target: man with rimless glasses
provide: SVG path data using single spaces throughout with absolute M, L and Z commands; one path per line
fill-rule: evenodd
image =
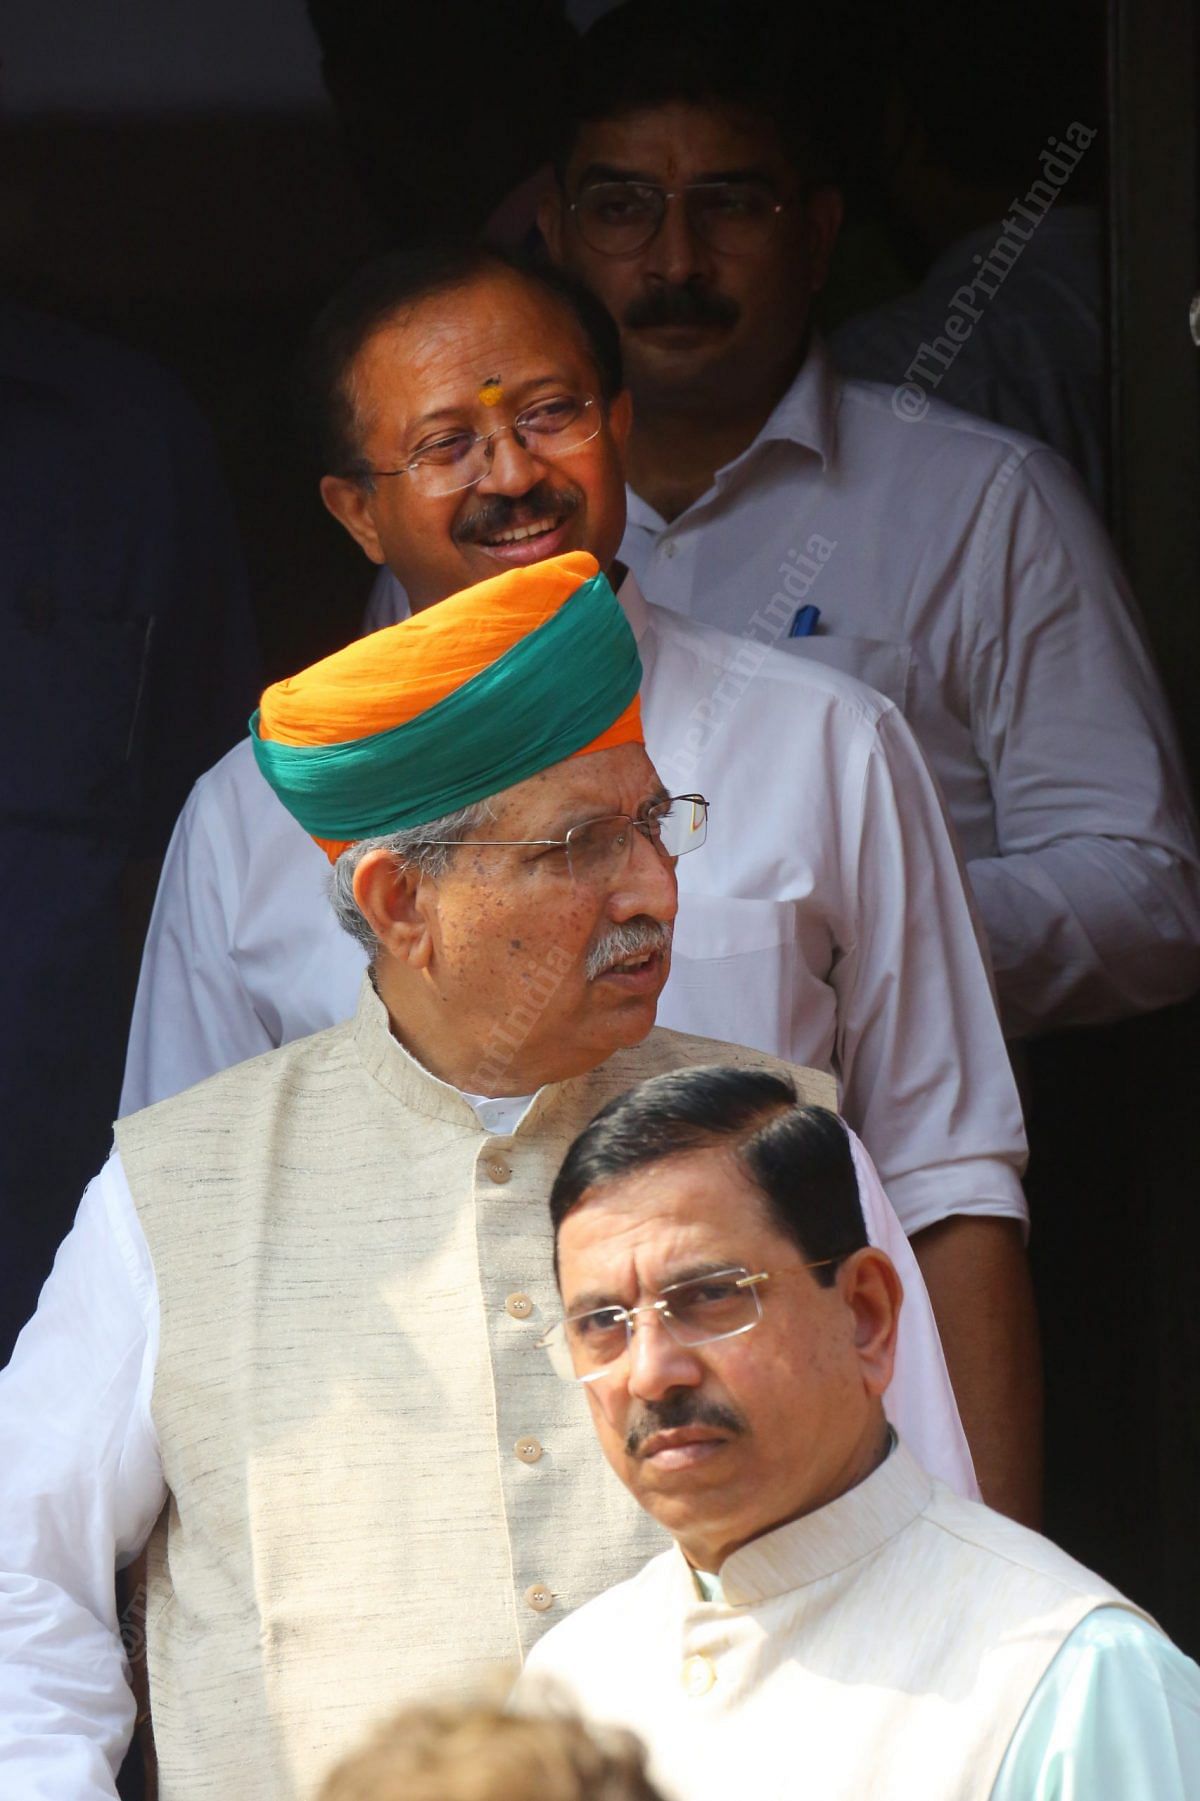
M 1016 1511 L 1036 1506 L 1039 1456 L 1021 1407 L 1036 1350 L 1020 1244 L 1023 1129 L 977 937 L 935 788 L 899 712 L 854 682 L 647 606 L 634 580 L 613 567 L 625 520 L 622 455 L 631 423 L 616 330 L 602 306 L 570 280 L 471 249 L 389 257 L 363 269 L 330 303 L 315 329 L 307 379 L 325 503 L 387 577 L 390 618 L 425 620 L 458 588 L 568 552 L 588 551 L 613 578 L 641 655 L 647 743 L 667 791 L 710 800 L 714 824 L 703 854 L 679 861 L 681 904 L 660 1019 L 678 1030 L 739 1043 L 835 1074 L 846 1119 L 863 1138 L 928 1276 L 936 1313 L 958 1314 L 946 1351 L 985 1493 Z M 169 851 L 139 987 L 122 1111 L 155 1101 L 228 1065 L 350 1017 L 371 945 L 348 906 L 343 933 L 327 903 L 325 860 L 263 781 L 245 743 L 197 784 Z M 503 1007 L 478 1025 L 484 1046 L 507 1029 Z M 503 890 L 504 852 L 485 852 L 494 890 Z M 514 928 L 513 967 L 529 961 L 525 934 Z M 475 1012 L 496 996 L 482 986 L 461 1000 Z M 574 678 L 582 704 L 591 686 L 586 660 Z
M 677 869 L 708 854 L 706 797 L 668 792 L 644 747 L 637 639 L 594 558 L 580 550 L 476 584 L 268 689 L 252 722 L 252 756 L 269 788 L 333 869 L 334 906 L 372 949 L 351 1020 L 242 1064 L 119 1123 L 116 1150 L 90 1189 L 0 1389 L 0 1734 L 10 1792 L 73 1801 L 108 1796 L 132 1720 L 112 1574 L 149 1544 L 145 1607 L 150 1695 L 163 1793 L 307 1799 L 373 1718 L 404 1702 L 455 1689 L 527 1650 L 546 1625 L 635 1569 L 656 1548 L 657 1530 L 605 1471 L 583 1410 L 536 1345 L 557 1310 L 544 1200 L 567 1146 L 602 1105 L 649 1074 L 713 1059 L 785 1070 L 809 1100 L 835 1101 L 833 1079 L 730 1044 L 654 1028 L 677 908 Z M 960 1489 L 973 1478 L 927 1297 L 900 1225 L 867 1169 L 870 1228 L 910 1276 L 895 1422 Z
M 789 1080 L 763 1070 L 705 1067 L 663 1073 L 610 1103 L 571 1146 L 549 1197 L 563 1315 L 540 1338 L 556 1375 L 586 1396 L 605 1458 L 643 1508 L 672 1534 L 676 1547 L 545 1635 L 524 1666 L 516 1704 L 538 1706 L 546 1679 L 592 1723 L 633 1728 L 648 1746 L 654 1780 L 677 1801 L 723 1801 L 748 1793 L 773 1801 L 1187 1801 L 1200 1791 L 1200 1673 L 1133 1604 L 1046 1540 L 934 1481 L 884 1415 L 903 1291 L 895 1267 L 864 1231 L 862 1157 L 834 1114 L 798 1102 Z

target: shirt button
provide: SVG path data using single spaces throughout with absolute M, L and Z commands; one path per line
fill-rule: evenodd
M 511 1168 L 505 1160 L 499 1157 L 493 1157 L 487 1161 L 486 1166 L 489 1175 L 494 1183 L 503 1185 L 509 1181 L 512 1173 Z
M 676 555 L 677 546 L 674 541 L 668 541 L 663 548 L 663 553 L 666 558 L 671 559 Z
M 543 1448 L 539 1441 L 533 1436 L 523 1436 L 514 1444 L 514 1450 L 517 1457 L 524 1462 L 530 1464 L 535 1463 L 543 1456 Z
M 545 1583 L 535 1583 L 526 1589 L 524 1596 L 526 1603 L 535 1611 L 544 1612 L 552 1608 L 554 1596 Z
M 529 1318 L 533 1310 L 533 1302 L 527 1294 L 520 1292 L 510 1294 L 506 1299 L 505 1304 L 506 1310 L 511 1317 L 522 1320 Z
M 716 1682 L 716 1670 L 710 1659 L 702 1655 L 694 1655 L 685 1660 L 682 1671 L 682 1680 L 686 1694 L 690 1697 L 698 1697 L 708 1692 Z

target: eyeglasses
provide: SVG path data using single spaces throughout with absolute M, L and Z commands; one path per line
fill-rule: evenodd
M 630 257 L 647 248 L 662 227 L 669 201 L 682 197 L 689 227 L 708 247 L 722 255 L 738 256 L 754 253 L 769 239 L 787 203 L 776 198 L 773 188 L 764 180 L 698 182 L 677 190 L 665 190 L 655 184 L 637 181 L 598 181 L 582 189 L 570 208 L 581 238 L 591 249 L 610 257 Z
M 507 840 L 485 839 L 427 840 L 430 845 L 469 845 L 483 848 L 527 847 L 562 853 L 573 880 L 582 884 L 599 885 L 618 876 L 628 860 L 635 833 L 639 833 L 666 857 L 673 860 L 700 847 L 706 840 L 708 803 L 702 795 L 692 794 L 665 799 L 648 807 L 640 816 L 616 814 L 585 821 L 569 829 L 563 839 L 541 840 Z
M 741 1335 L 753 1329 L 763 1317 L 759 1288 L 768 1281 L 839 1263 L 842 1257 L 832 1257 L 774 1272 L 752 1273 L 741 1265 L 670 1285 L 656 1298 L 635 1308 L 608 1306 L 567 1317 L 550 1327 L 536 1343 L 547 1351 L 555 1373 L 565 1381 L 585 1383 L 610 1375 L 631 1344 L 635 1316 L 646 1313 L 655 1314 L 675 1343 L 696 1346 Z
M 523 410 L 510 425 L 501 426 L 487 434 L 473 434 L 465 430 L 445 432 L 420 448 L 409 462 L 395 469 L 364 469 L 361 473 L 377 478 L 408 475 L 417 489 L 428 497 L 439 497 L 471 487 L 483 479 L 492 467 L 496 439 L 510 432 L 521 447 L 541 461 L 571 453 L 594 439 L 601 431 L 602 415 L 596 399 L 589 395 L 577 396 L 564 393 L 540 400 Z

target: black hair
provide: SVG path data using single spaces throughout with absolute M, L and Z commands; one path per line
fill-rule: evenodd
M 322 471 L 356 478 L 366 473 L 359 437 L 360 425 L 349 375 L 357 357 L 371 335 L 397 314 L 439 293 L 462 287 L 499 270 L 507 270 L 554 298 L 579 328 L 596 370 L 601 397 L 607 404 L 621 391 L 623 380 L 619 333 L 607 310 L 584 285 L 563 270 L 489 246 L 450 243 L 388 253 L 362 266 L 327 302 L 312 327 L 299 373 L 298 404 L 302 427 Z
M 681 102 L 741 113 L 774 127 L 784 154 L 814 184 L 839 180 L 844 160 L 838 96 L 846 61 L 830 45 L 836 29 L 836 11 L 830 4 L 770 4 L 768 0 L 629 0 L 600 16 L 583 36 L 577 55 L 570 119 L 555 162 L 561 180 L 581 125 Z
M 562 1222 L 588 1192 L 667 1158 L 701 1150 L 728 1149 L 760 1192 L 771 1224 L 795 1243 L 807 1260 L 842 1259 L 868 1243 L 849 1138 L 837 1114 L 820 1107 L 800 1104 L 793 1084 L 786 1076 L 765 1071 L 713 1065 L 668 1072 L 648 1079 L 608 1103 L 572 1142 L 553 1184 L 549 1204 L 556 1244 Z M 834 1269 L 814 1271 L 817 1281 L 833 1282 Z

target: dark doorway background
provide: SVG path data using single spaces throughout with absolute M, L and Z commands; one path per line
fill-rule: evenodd
M 55 8 L 9 0 L 0 41 L 6 126 L 0 177 L 0 256 L 7 292 L 149 352 L 181 377 L 216 431 L 240 524 L 270 679 L 333 649 L 356 633 L 373 572 L 320 506 L 289 415 L 288 374 L 308 318 L 342 274 L 404 226 L 367 203 L 320 79 L 319 54 L 304 0 L 205 0 L 203 26 L 149 0 L 83 0 Z M 1195 1381 L 1200 1352 L 1197 1077 L 1200 1014 L 1194 1004 L 1125 1025 L 1045 1039 L 1029 1049 L 1032 1248 L 1043 1319 L 1047 1372 L 1048 1530 L 1149 1607 L 1194 1653 L 1200 1649 L 1200 1556 L 1195 1520 L 1200 1434 Z M 1128 0 L 1114 0 L 1080 27 L 1103 38 L 1108 74 L 1106 133 L 1114 422 L 1114 528 L 1132 571 L 1195 770 L 1200 568 L 1200 383 L 1185 312 L 1197 285 L 1197 24 L 1192 0 L 1164 0 L 1149 23 Z M 883 298 L 901 274 L 871 253 L 870 194 L 864 194 L 835 295 L 839 307 Z M 453 119 L 469 106 L 475 82 L 506 82 L 484 36 L 442 65 L 421 50 L 420 80 L 434 93 L 442 66 Z M 449 224 L 471 214 L 479 195 L 440 195 Z M 429 105 L 417 109 L 413 157 L 429 144 Z M 344 7 L 314 6 L 329 30 Z M 600 7 L 575 7 L 578 23 Z

